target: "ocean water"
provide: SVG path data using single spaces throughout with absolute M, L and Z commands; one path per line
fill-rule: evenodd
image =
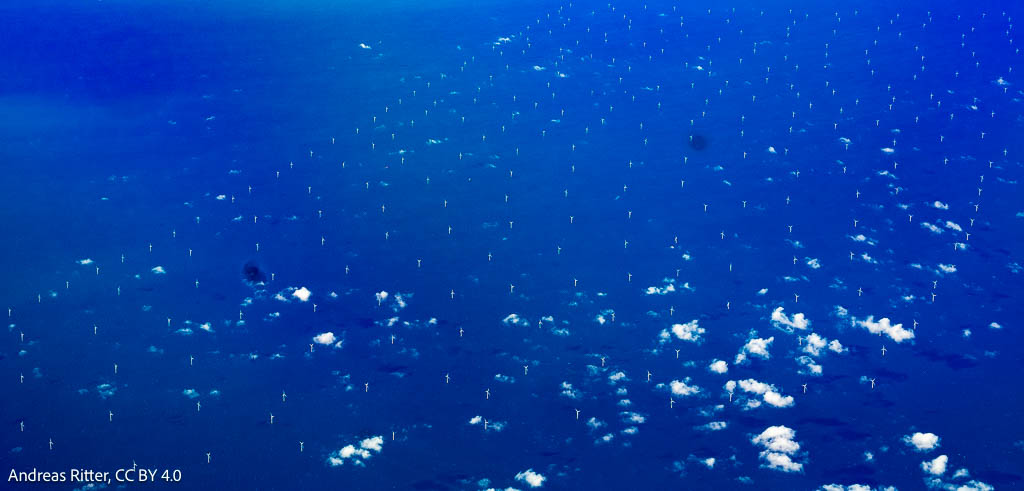
M 0 222 L 7 332 L 0 340 L 0 471 L 109 471 L 109 481 L 30 484 L 9 479 L 3 489 L 119 489 L 140 486 L 187 489 L 1016 489 L 1024 486 L 1020 332 L 1024 214 L 1017 4 L 994 2 L 753 3 L 623 2 L 198 2 L 56 1 L 2 3 L 0 39 Z M 117 481 L 136 469 L 157 469 L 156 484 Z

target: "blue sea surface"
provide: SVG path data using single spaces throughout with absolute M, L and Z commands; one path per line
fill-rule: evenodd
M 1024 391 L 1020 390 L 1024 220 L 1021 55 L 1014 37 L 1021 6 L 1008 2 L 626 2 L 194 1 L 46 1 L 0 3 L 0 250 L 6 331 L 0 339 L 0 472 L 11 474 L 2 489 L 491 489 L 964 489 L 1024 489 Z M 17 473 L 87 469 L 110 472 L 110 482 L 16 483 Z M 117 482 L 116 469 L 158 469 L 155 484 Z

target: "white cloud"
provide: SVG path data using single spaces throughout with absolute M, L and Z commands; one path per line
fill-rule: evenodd
M 800 444 L 795 441 L 797 434 L 792 428 L 781 425 L 776 426 L 769 426 L 762 433 L 750 441 L 756 445 L 760 445 L 767 450 L 789 454 L 793 454 L 800 450 Z
M 794 404 L 794 400 L 792 396 L 784 396 L 772 385 L 758 381 L 754 379 L 747 379 L 738 381 L 728 381 L 725 385 L 725 389 L 732 394 L 737 386 L 745 392 L 760 395 L 765 402 L 775 407 L 789 407 Z M 748 407 L 756 407 L 760 404 L 752 405 L 748 403 Z
M 947 455 L 941 455 L 930 461 L 925 461 L 921 463 L 921 468 L 927 473 L 934 475 L 942 475 L 946 470 L 948 459 Z
M 330 454 L 327 459 L 328 465 L 334 467 L 343 465 L 347 461 L 351 461 L 354 465 L 365 466 L 365 461 L 372 457 L 373 453 L 381 453 L 384 440 L 382 436 L 375 436 L 364 439 L 357 444 L 349 444 Z
M 763 394 L 772 388 L 770 385 L 753 379 L 745 379 L 738 382 L 740 388 L 746 392 L 749 392 L 759 394 Z
M 804 372 L 800 372 L 810 375 L 817 376 L 822 375 L 823 367 L 819 364 L 811 357 L 806 355 L 795 358 L 797 362 L 807 370 Z
M 684 397 L 696 394 L 701 391 L 700 387 L 693 385 L 687 385 L 689 378 L 684 381 L 674 380 L 669 383 L 672 394 L 680 397 Z
M 393 311 L 397 312 L 407 307 L 406 298 L 412 296 L 412 293 L 405 293 L 407 294 L 397 293 L 391 294 L 388 292 L 383 290 L 375 293 L 375 297 L 378 303 L 378 306 L 382 306 L 391 298 L 391 307 Z M 336 298 L 336 293 L 332 295 Z
M 166 274 L 166 273 L 165 269 L 161 266 L 156 266 L 151 269 L 152 274 Z
M 948 210 L 949 208 L 948 204 L 944 203 L 940 201 L 937 200 L 932 203 L 933 207 L 937 209 Z
M 821 350 L 825 348 L 827 344 L 827 339 L 815 333 L 810 333 L 805 339 L 803 351 L 814 356 L 818 356 L 821 354 Z
M 774 452 L 762 451 L 760 455 L 764 462 L 761 466 L 768 468 L 784 472 L 801 472 L 803 469 L 803 464 L 794 462 L 789 455 Z
M 724 430 L 728 426 L 727 422 L 723 421 L 713 421 L 703 425 L 696 428 L 711 431 L 715 431 Z
M 395 306 L 393 307 L 395 311 L 401 310 L 407 306 L 404 295 L 400 293 L 396 293 L 394 296 L 394 300 Z
M 568 383 L 567 381 L 563 381 L 561 385 L 561 390 L 560 395 L 572 399 L 579 399 L 581 395 L 580 391 L 573 388 L 572 384 Z
M 691 342 L 700 342 L 702 334 L 706 333 L 706 329 L 699 327 L 699 321 L 695 319 L 685 324 L 675 324 L 671 326 L 671 331 L 678 339 Z
M 764 400 L 769 404 L 776 407 L 788 407 L 793 405 L 793 396 L 784 396 L 774 391 L 768 391 L 763 396 Z
M 936 435 L 932 433 L 924 433 L 916 432 L 911 435 L 904 436 L 903 441 L 907 444 L 915 447 L 917 451 L 925 452 L 933 450 L 938 447 L 940 438 Z
M 525 483 L 534 488 L 542 486 L 547 479 L 546 477 L 530 469 L 524 471 L 519 473 L 515 476 L 515 480 Z
M 484 419 L 482 416 L 477 415 L 471 418 L 468 422 L 469 425 L 481 425 L 485 431 L 501 432 L 507 424 L 507 422 L 501 421 L 492 421 Z
M 636 424 L 642 424 L 646 422 L 646 417 L 640 413 L 629 411 L 619 413 L 624 422 Z
M 292 296 L 298 299 L 303 302 L 305 302 L 309 300 L 311 293 L 312 292 L 303 286 L 297 289 L 292 292 Z
M 186 389 L 182 392 L 185 397 L 186 397 L 190 399 L 194 399 L 198 397 L 199 397 L 199 393 L 194 389 Z
M 722 360 L 715 359 L 709 366 L 709 370 L 716 373 L 723 374 L 728 371 L 728 365 L 726 361 Z
M 665 295 L 676 291 L 675 284 L 674 286 L 675 280 L 668 278 L 663 279 L 664 286 L 660 287 L 656 286 L 651 286 L 646 289 L 645 292 L 646 295 Z
M 897 343 L 914 338 L 914 332 L 906 329 L 902 328 L 902 324 L 897 324 L 893 325 L 888 318 L 883 318 L 876 322 L 874 320 L 874 316 L 869 316 L 865 319 L 857 320 L 856 323 L 861 326 L 868 329 L 873 334 L 883 333 L 887 335 Z
M 957 269 L 955 265 L 951 264 L 939 264 L 938 266 L 939 270 L 943 273 L 948 274 L 956 273 Z
M 847 350 L 843 346 L 840 341 L 836 340 L 830 341 L 828 346 L 829 350 L 838 353 L 842 353 Z
M 517 313 L 511 313 L 505 317 L 502 321 L 506 326 L 517 326 L 528 327 L 529 323 L 527 319 L 521 318 Z
M 381 436 L 379 436 L 364 439 L 360 444 L 361 448 L 372 450 L 378 453 L 382 451 L 383 439 Z
M 748 339 L 748 341 L 740 350 L 736 357 L 734 363 L 739 364 L 745 361 L 748 354 L 754 355 L 764 359 L 771 358 L 768 349 L 770 345 L 774 340 L 774 337 L 765 338 L 755 338 Z
M 754 437 L 751 442 L 764 448 L 760 455 L 763 467 L 785 472 L 802 472 L 804 464 L 793 461 L 791 456 L 795 455 L 801 447 L 795 440 L 795 431 L 785 426 L 780 425 L 767 428 L 760 434 Z
M 84 258 L 86 259 L 78 260 L 77 262 L 78 264 L 83 265 L 89 265 L 94 263 L 94 261 L 90 258 Z
M 877 241 L 873 239 L 869 238 L 862 234 L 859 234 L 855 236 L 849 236 L 853 241 L 857 242 L 866 243 L 870 245 L 876 245 Z
M 336 348 L 341 348 L 343 341 L 337 339 L 333 332 L 325 332 L 313 337 L 312 339 L 316 344 L 327 345 L 332 345 Z

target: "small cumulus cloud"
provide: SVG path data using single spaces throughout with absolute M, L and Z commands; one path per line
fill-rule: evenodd
M 783 396 L 775 386 L 752 379 L 746 379 L 738 381 L 729 380 L 724 386 L 725 390 L 731 394 L 738 388 L 746 393 L 760 395 L 764 402 L 772 406 L 781 408 L 793 406 L 794 402 L 793 396 Z M 755 408 L 760 406 L 760 401 L 755 400 L 747 400 L 747 408 Z
M 764 450 L 759 454 L 762 462 L 762 467 L 788 473 L 803 472 L 803 464 L 795 461 L 791 458 L 796 455 L 801 446 L 795 441 L 795 431 L 785 426 L 780 425 L 766 428 L 762 433 L 753 437 L 751 441 L 755 446 L 761 446 Z
M 292 292 L 292 296 L 303 302 L 307 302 L 311 295 L 311 291 L 306 288 L 305 286 L 296 289 Z
M 528 485 L 533 488 L 541 487 L 547 478 L 539 473 L 535 472 L 531 468 L 516 474 L 515 479 Z
M 774 342 L 774 337 L 762 338 L 752 337 L 747 342 L 740 350 L 735 359 L 734 364 L 740 364 L 747 360 L 747 355 L 751 355 L 766 359 L 770 359 L 769 346 Z
M 908 445 L 914 447 L 917 451 L 926 452 L 933 450 L 938 447 L 940 438 L 936 435 L 932 433 L 926 433 L 916 432 L 911 435 L 904 436 L 903 441 Z
M 697 343 L 701 342 L 701 337 L 707 330 L 699 326 L 699 321 L 695 319 L 684 324 L 675 324 L 671 326 L 671 330 L 664 330 L 659 334 L 660 342 L 663 343 L 670 341 L 673 334 L 678 339 L 685 341 Z
M 722 360 L 715 359 L 709 366 L 709 370 L 715 373 L 722 374 L 727 373 L 728 369 L 728 365 L 726 361 Z
M 809 328 L 810 322 L 803 313 L 797 313 L 790 317 L 785 314 L 783 307 L 778 307 L 771 313 L 771 321 L 773 326 L 787 330 L 799 329 L 803 330 Z
M 356 444 L 349 444 L 334 452 L 329 455 L 327 461 L 328 465 L 335 467 L 340 466 L 347 462 L 351 462 L 355 465 L 361 466 L 365 466 L 365 461 L 371 458 L 374 454 L 378 454 L 382 451 L 382 447 L 384 440 L 382 436 L 375 436 L 364 439 Z
M 948 457 L 945 455 L 940 455 L 933 460 L 921 462 L 921 466 L 922 470 L 931 475 L 941 475 L 945 473 L 948 461 Z
M 856 324 L 867 329 L 873 334 L 883 334 L 887 335 L 897 343 L 914 338 L 914 332 L 903 328 L 901 323 L 893 325 L 888 318 L 883 318 L 877 321 L 874 320 L 874 316 L 869 316 L 865 319 L 855 320 Z
M 344 341 L 338 339 L 333 332 L 328 331 L 317 335 L 312 338 L 313 342 L 317 344 L 328 346 L 332 345 L 336 348 L 341 348 Z
M 693 385 L 688 385 L 689 380 L 691 379 L 687 378 L 682 381 L 678 380 L 674 380 L 669 383 L 669 386 L 672 394 L 676 396 L 683 397 L 694 395 L 701 391 L 700 387 Z

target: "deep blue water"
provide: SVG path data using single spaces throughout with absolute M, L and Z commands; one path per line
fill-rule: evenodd
M 0 472 L 179 468 L 182 489 L 595 489 L 816 489 L 828 485 L 908 489 L 1014 489 L 1024 487 L 1024 398 L 1020 382 L 1024 208 L 1017 5 L 988 2 L 876 2 L 862 5 L 549 2 L 451 2 L 19 2 L 0 4 L 0 184 L 4 306 L 10 308 L 0 354 L 5 397 L 0 402 Z M 740 352 L 756 339 L 771 340 L 764 355 Z M 900 327 L 875 335 L 868 328 L 884 317 Z M 265 281 L 245 281 L 245 264 L 259 267 Z M 808 349 L 809 338 L 842 344 Z M 350 443 L 355 454 L 330 463 Z

